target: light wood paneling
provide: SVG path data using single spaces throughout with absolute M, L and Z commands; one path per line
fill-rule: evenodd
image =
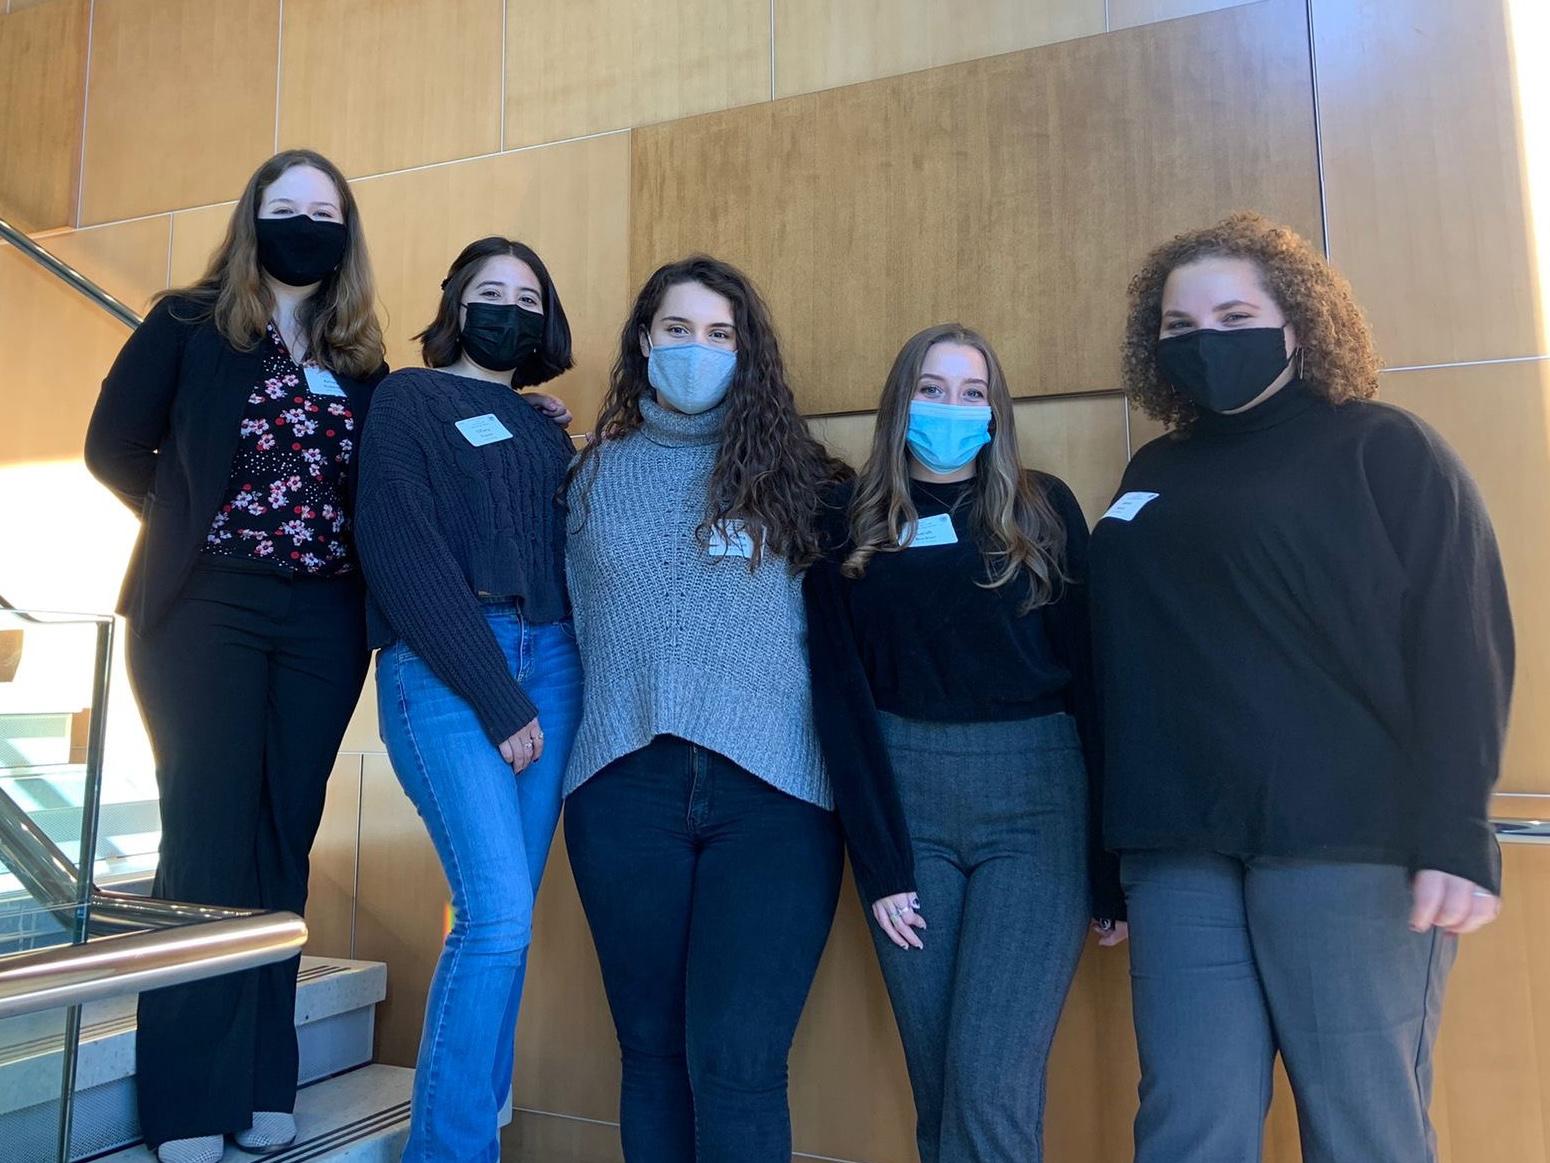
M 202 275 L 214 251 L 224 237 L 235 203 L 227 202 L 172 214 L 170 266 L 170 285 L 176 287 L 190 285 Z
M 310 954 L 349 958 L 354 956 L 353 940 L 362 763 L 360 754 L 339 754 L 331 774 L 320 828 L 311 850 L 308 904 L 306 911 L 309 938 L 304 951 Z
M 0 142 L 4 142 L 4 164 L 0 168 L 0 215 L 24 230 L 33 231 L 73 224 L 75 217 L 76 179 L 79 162 L 89 20 L 88 0 L 57 0 L 47 5 L 16 11 L 0 21 Z
M 1194 15 L 1251 2 L 1254 0 L 1108 0 L 1109 26 L 1110 30 L 1119 30 L 1144 24 Z
M 631 279 L 638 284 L 659 263 L 702 249 L 739 264 L 763 287 L 784 340 L 800 403 L 810 413 L 869 409 L 897 346 L 922 326 L 958 317 L 975 324 L 995 342 L 1017 395 L 1108 389 L 1118 382 L 1118 348 L 1128 280 L 1147 249 L 1170 235 L 1250 204 L 1317 237 L 1319 210 L 1303 5 L 1293 0 L 1273 1 L 634 131 Z
M 372 252 L 389 341 L 389 362 L 394 366 L 419 366 L 419 350 L 410 338 L 431 320 L 448 265 L 466 243 L 496 232 L 516 237 L 535 247 L 554 277 L 571 324 L 577 368 L 545 388 L 566 397 L 576 415 L 578 432 L 588 430 L 601 400 L 629 295 L 626 264 L 629 211 L 628 138 L 623 134 L 354 182 Z
M 361 696 L 341 743 L 341 752 L 385 753 L 385 745 L 380 737 L 377 710 L 375 675 L 375 654 L 373 654 Z
M 1480 484 L 1498 535 L 1512 600 L 1518 642 L 1513 721 L 1500 789 L 1504 792 L 1550 793 L 1550 723 L 1543 710 L 1550 702 L 1550 540 L 1545 531 L 1550 528 L 1550 360 L 1385 374 L 1381 387 L 1384 399 L 1414 411 L 1438 429 L 1455 448 Z
M 359 869 L 356 914 L 356 957 L 387 962 L 389 969 L 386 1001 L 376 1010 L 376 1061 L 394 1065 L 415 1065 L 427 994 L 448 924 L 450 895 L 436 854 L 414 805 L 404 794 L 385 755 L 367 755 L 362 758 Z
M 8 0 L 9 7 L 7 11 L 14 13 L 19 12 L 25 9 L 58 2 L 58 0 Z M 74 2 L 74 0 L 66 0 L 66 2 Z
M 80 458 L 87 422 L 103 377 L 128 336 L 125 327 L 65 284 L 7 246 L 0 246 L 0 348 L 7 413 L 0 430 L 0 464 Z M 49 238 L 49 248 L 134 308 L 143 311 L 150 295 L 164 285 L 168 239 L 168 218 L 160 217 Z M 57 528 L 77 527 L 67 520 Z
M 1392 367 L 1544 352 L 1543 306 L 1525 202 L 1519 119 L 1504 0 L 1313 0 L 1331 256 L 1351 279 L 1376 331 L 1381 354 Z
M 507 30 L 506 147 L 556 141 L 766 100 L 770 97 L 770 0 L 569 0 L 564 4 L 511 5 Z
M 623 1158 L 618 1129 L 614 1123 L 594 1122 L 517 1110 L 510 1124 L 502 1130 L 501 1157 L 508 1163 L 621 1163 Z
M 501 148 L 502 0 L 290 0 L 284 6 L 280 103 L 280 140 L 283 147 L 305 146 L 319 150 L 352 176 L 495 152 Z
M 774 0 L 776 96 L 789 96 L 1033 47 L 1105 31 L 1105 0 L 803 0 Z
M 1021 401 L 1015 407 L 1020 453 L 1025 465 L 1051 472 L 1065 480 L 1081 503 L 1090 524 L 1109 506 L 1126 462 L 1125 403 L 1121 397 L 1114 395 Z M 875 427 L 875 413 L 815 417 L 809 422 L 815 434 L 840 457 L 859 469 L 869 454 Z
M 95 0 L 90 63 L 81 220 L 91 224 L 235 198 L 255 167 L 273 152 L 280 0 Z

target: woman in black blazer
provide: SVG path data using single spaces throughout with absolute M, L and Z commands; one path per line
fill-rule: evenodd
M 341 173 L 317 153 L 292 149 L 265 162 L 249 181 L 203 279 L 164 295 L 128 341 L 105 379 L 86 439 L 87 466 L 143 520 L 118 607 L 128 621 L 127 667 L 155 752 L 163 829 L 155 895 L 211 905 L 302 911 L 306 900 L 309 849 L 320 821 L 327 778 L 367 671 L 363 594 L 351 538 L 355 452 L 373 387 L 387 371 L 371 273 L 353 196 Z M 245 1148 L 277 1148 L 293 1138 L 298 1056 L 293 1024 L 297 961 L 144 994 L 139 1009 L 137 1078 L 142 1131 L 166 1163 L 218 1160 L 228 1132 Z

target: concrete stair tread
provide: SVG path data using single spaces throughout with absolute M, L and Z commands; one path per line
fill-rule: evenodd
M 413 1070 L 373 1063 L 304 1088 L 298 1094 L 296 1110 L 299 1137 L 293 1145 L 281 1152 L 262 1156 L 249 1154 L 228 1141 L 222 1163 L 242 1163 L 261 1158 L 267 1163 L 308 1163 L 325 1160 L 335 1163 L 388 1163 L 397 1159 L 407 1133 Z M 154 1153 L 142 1145 L 101 1157 L 97 1163 L 156 1163 Z

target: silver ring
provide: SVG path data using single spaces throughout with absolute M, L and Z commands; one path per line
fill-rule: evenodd
M 533 750 L 534 745 L 531 740 L 525 739 L 524 744 L 525 749 L 529 750 L 529 751 Z
M 1477 898 L 1486 897 L 1492 897 L 1496 895 L 1486 890 L 1479 889 L 1475 889 L 1472 895 Z
M 897 919 L 902 917 L 902 910 L 895 906 L 889 906 L 887 914 L 893 918 Z

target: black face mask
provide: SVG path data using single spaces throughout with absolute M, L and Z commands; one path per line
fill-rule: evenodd
M 294 286 L 308 286 L 317 283 L 339 267 L 347 248 L 348 230 L 344 223 L 314 219 L 306 215 L 299 214 L 281 218 L 261 218 L 256 221 L 257 247 L 259 261 L 263 269 L 279 282 Z
M 467 304 L 460 340 L 464 352 L 473 362 L 486 369 L 501 372 L 510 371 L 535 354 L 539 349 L 544 329 L 544 315 L 512 304 L 475 302 Z
M 1158 341 L 1156 356 L 1157 367 L 1163 378 L 1202 408 L 1219 413 L 1236 411 L 1260 396 L 1285 370 L 1291 362 L 1285 351 L 1284 328 L 1259 327 L 1230 330 L 1202 329 Z

